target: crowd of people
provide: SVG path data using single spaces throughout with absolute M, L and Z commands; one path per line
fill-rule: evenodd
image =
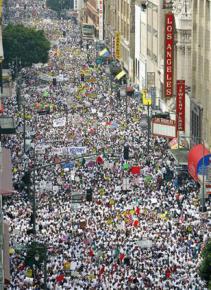
M 168 140 L 161 137 L 150 137 L 149 148 L 147 142 L 147 132 L 140 125 L 144 107 L 132 96 L 127 97 L 127 115 L 125 98 L 121 98 L 117 91 L 120 84 L 106 73 L 105 64 L 95 64 L 98 53 L 94 42 L 89 43 L 81 39 L 80 28 L 73 20 L 56 19 L 55 15 L 45 7 L 42 1 L 32 1 L 28 2 L 19 0 L 9 4 L 16 22 L 20 21 L 44 30 L 52 44 L 48 63 L 34 65 L 30 68 L 23 68 L 19 74 L 19 83 L 21 95 L 18 99 L 15 93 L 5 103 L 5 114 L 15 115 L 17 126 L 17 135 L 2 138 L 4 146 L 11 149 L 13 166 L 13 177 L 15 192 L 11 197 L 5 198 L 3 206 L 4 218 L 10 228 L 10 252 L 11 280 L 6 289 L 44 289 L 44 261 L 41 268 L 30 266 L 26 263 L 27 252 L 31 242 L 36 241 L 45 244 L 47 248 L 47 290 L 76 289 L 154 289 L 201 290 L 206 288 L 204 282 L 199 278 L 198 271 L 201 250 L 210 236 L 210 227 L 199 211 L 199 186 L 188 176 L 178 175 L 177 164 L 168 151 Z M 36 235 L 32 230 L 34 220 L 32 202 L 33 189 L 36 197 Z M 24 178 L 27 172 L 31 172 L 31 182 L 34 178 L 34 185 L 26 186 Z M 32 143 L 24 142 L 24 125 L 26 129 L 25 139 Z M 74 204 L 74 195 L 78 196 L 78 202 Z M 21 103 L 24 99 L 25 114 Z M 126 145 L 129 150 L 124 152 Z

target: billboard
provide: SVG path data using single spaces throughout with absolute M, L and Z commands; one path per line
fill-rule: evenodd
M 153 118 L 152 121 L 152 134 L 158 136 L 162 136 L 170 138 L 172 138 L 176 137 L 176 122 L 173 120 L 166 119 L 162 118 Z
M 103 0 L 99 0 L 98 2 L 99 14 L 99 40 L 103 40 L 103 32 L 104 28 L 103 21 Z
M 121 55 L 120 46 L 121 46 L 120 39 L 121 37 L 120 32 L 116 32 L 115 35 L 115 58 L 119 60 L 120 60 Z
M 176 123 L 177 131 L 185 131 L 185 80 L 177 80 L 176 85 L 177 92 L 176 97 Z
M 165 51 L 165 57 L 164 76 L 164 97 L 169 98 L 173 97 L 173 60 L 174 52 L 173 54 L 174 48 L 174 15 L 171 13 L 167 13 L 166 15 L 165 28 L 165 43 L 164 47 Z

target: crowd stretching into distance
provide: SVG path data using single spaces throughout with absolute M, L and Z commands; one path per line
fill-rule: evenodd
M 23 68 L 19 74 L 21 98 L 25 100 L 26 137 L 31 139 L 32 146 L 24 153 L 23 131 L 24 121 L 23 108 L 17 104 L 16 91 L 6 100 L 5 114 L 15 116 L 17 125 L 17 135 L 2 137 L 3 145 L 11 150 L 13 167 L 13 179 L 16 192 L 10 197 L 4 198 L 3 209 L 5 221 L 9 224 L 10 234 L 10 254 L 11 280 L 7 287 L 8 290 L 43 289 L 44 281 L 43 268 L 33 270 L 33 278 L 25 261 L 27 248 L 34 239 L 47 245 L 47 290 L 84 289 L 112 290 L 117 289 L 186 290 L 199 290 L 206 289 L 198 274 L 201 251 L 210 234 L 207 222 L 199 212 L 199 186 L 186 174 L 179 174 L 176 163 L 168 151 L 168 139 L 150 136 L 149 153 L 147 149 L 147 132 L 140 124 L 144 109 L 138 100 L 132 96 L 128 96 L 128 112 L 126 121 L 125 108 L 125 98 L 121 98 L 117 92 L 120 85 L 106 73 L 104 64 L 96 64 L 97 53 L 95 42 L 89 43 L 81 40 L 80 25 L 71 20 L 58 19 L 52 11 L 46 8 L 42 1 L 9 1 L 10 19 L 15 22 L 42 29 L 52 44 L 48 63 L 34 65 L 30 68 Z M 33 188 L 28 192 L 21 181 L 25 173 L 33 169 L 36 165 L 35 176 L 36 210 L 36 237 L 32 231 L 32 204 L 30 196 Z M 75 192 L 86 197 L 87 192 L 91 192 L 91 201 L 84 199 L 79 205 L 72 204 L 72 196 Z M 124 160 L 123 150 L 126 143 L 129 148 L 129 160 Z M 50 107 L 50 112 L 39 114 L 39 108 Z M 85 154 L 87 158 L 76 158 L 80 150 Z M 140 173 L 136 174 L 130 169 L 135 167 L 140 169 Z M 85 80 L 80 80 L 83 73 Z M 58 80 L 54 84 L 52 78 Z M 68 165 L 64 166 L 62 160 Z

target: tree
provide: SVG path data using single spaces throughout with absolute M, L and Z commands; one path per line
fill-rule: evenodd
M 73 7 L 74 9 L 73 0 L 47 0 L 46 4 L 48 8 L 49 8 L 56 11 L 60 14 L 62 10 L 69 9 L 73 9 Z
M 30 67 L 34 63 L 46 63 L 48 60 L 48 54 L 50 47 L 50 43 L 44 35 L 44 31 L 40 30 L 36 30 L 32 28 L 29 28 L 19 24 L 17 25 L 10 24 L 4 28 L 3 33 L 4 62 L 4 67 L 9 67 L 9 64 L 17 64 L 18 59 L 19 66 L 15 69 L 19 69 L 22 67 Z
M 211 288 L 211 241 L 209 241 L 205 247 L 202 253 L 202 260 L 199 271 L 200 276 L 202 280 L 205 280 L 210 290 Z

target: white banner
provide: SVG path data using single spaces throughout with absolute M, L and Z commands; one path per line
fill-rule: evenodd
M 62 154 L 77 156 L 84 154 L 87 152 L 87 147 L 76 147 L 72 146 L 70 147 L 54 148 L 52 148 L 52 153 L 55 155 L 64 155 Z
M 81 155 L 86 153 L 87 149 L 86 147 L 66 147 L 65 149 L 64 147 L 64 152 L 70 155 Z
M 53 120 L 53 127 L 64 127 L 66 123 L 66 119 L 67 118 L 64 117 L 60 118 Z

